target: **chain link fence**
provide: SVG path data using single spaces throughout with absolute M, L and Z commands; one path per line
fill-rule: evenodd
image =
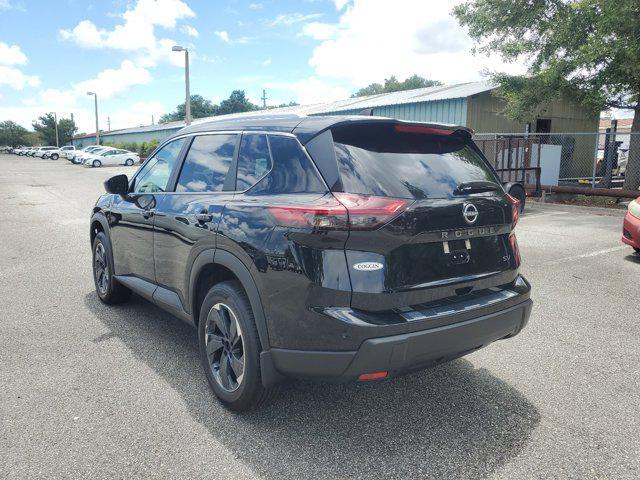
M 540 184 L 545 185 L 575 185 L 617 188 L 623 184 L 628 163 L 640 162 L 640 148 L 629 149 L 633 142 L 640 142 L 640 134 L 625 132 L 614 133 L 510 134 L 499 133 L 475 134 L 474 141 L 501 174 L 504 181 L 523 181 L 527 184 L 534 184 L 534 168 L 539 166 Z

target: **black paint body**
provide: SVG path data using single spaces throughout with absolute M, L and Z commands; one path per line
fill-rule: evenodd
M 239 278 L 251 301 L 263 350 L 261 357 L 263 382 L 270 385 L 280 375 L 350 380 L 380 365 L 392 375 L 457 357 L 500 338 L 516 335 L 527 322 L 531 306 L 528 283 L 521 277 L 509 239 L 512 209 L 503 192 L 484 192 L 456 198 L 413 199 L 403 212 L 374 230 L 304 228 L 279 225 L 268 207 L 282 205 L 313 206 L 333 199 L 333 192 L 341 192 L 330 131 L 337 125 L 395 125 L 401 122 L 370 117 L 285 117 L 249 118 L 205 123 L 183 129 L 174 138 L 186 137 L 165 191 L 151 194 L 102 195 L 93 210 L 91 236 L 105 230 L 112 246 L 117 280 L 193 325 L 197 322 L 199 285 L 205 280 L 205 272 Z M 323 185 L 323 190 L 303 191 L 290 174 L 279 191 L 234 190 L 239 151 L 237 146 L 222 189 L 215 192 L 175 192 L 179 174 L 194 137 L 219 132 L 236 132 L 238 145 L 245 134 L 281 135 L 298 141 Z M 463 263 L 457 263 L 443 249 L 442 235 L 451 235 L 452 250 L 456 245 L 466 251 Z M 480 215 L 472 228 L 462 220 L 462 206 L 472 200 Z M 471 302 L 472 308 L 435 315 L 419 314 L 459 302 Z M 367 261 L 383 265 L 379 270 L 362 271 L 353 267 Z M 470 136 L 463 127 L 453 132 L 471 144 Z M 494 301 L 495 292 L 510 292 L 502 301 Z M 153 196 L 141 203 L 140 195 Z M 441 352 L 437 345 L 448 346 Z

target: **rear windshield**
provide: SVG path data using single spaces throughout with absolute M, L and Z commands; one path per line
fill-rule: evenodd
M 471 147 L 470 140 L 456 134 L 448 135 L 436 135 L 414 131 L 406 132 L 392 124 L 376 125 L 366 124 L 337 127 L 332 130 L 343 191 L 360 194 L 419 199 L 430 198 L 449 198 L 454 196 L 453 192 L 461 183 L 479 181 L 499 182 L 492 170 L 484 159 Z

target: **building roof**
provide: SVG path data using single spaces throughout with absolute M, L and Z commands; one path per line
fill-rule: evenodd
M 617 131 L 630 131 L 632 127 L 633 118 L 623 118 L 618 120 L 617 127 Z M 610 128 L 612 119 L 610 118 L 600 118 L 599 127 L 600 130 L 603 131 L 607 128 Z
M 220 122 L 235 122 L 254 117 L 274 117 L 279 116 L 284 123 L 285 117 L 298 118 L 310 115 L 318 115 L 362 110 L 391 105 L 431 102 L 453 99 L 466 98 L 481 93 L 493 90 L 496 86 L 486 81 L 480 81 L 449 85 L 437 86 L 344 99 L 332 102 L 274 108 L 266 111 L 262 110 L 197 119 L 193 119 L 192 126 L 213 121 Z M 170 129 L 179 129 L 185 126 L 184 120 L 168 123 L 117 130 L 101 133 L 102 137 L 112 134 L 137 133 Z M 76 138 L 94 137 L 94 134 L 73 137 Z

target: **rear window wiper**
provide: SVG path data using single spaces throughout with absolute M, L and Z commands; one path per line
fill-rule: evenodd
M 473 193 L 477 193 L 495 191 L 501 191 L 502 187 L 498 184 L 493 182 L 487 181 L 474 181 L 470 182 L 464 182 L 458 185 L 454 191 L 454 195 L 464 195 Z

